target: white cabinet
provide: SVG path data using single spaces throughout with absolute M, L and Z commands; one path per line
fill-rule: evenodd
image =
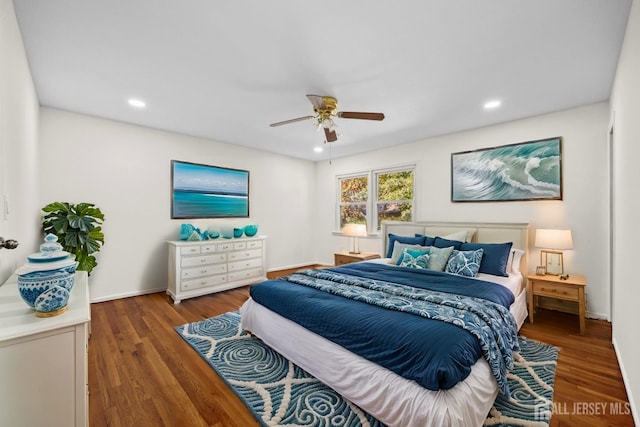
M 77 272 L 66 312 L 54 317 L 44 318 L 36 317 L 34 311 L 26 305 L 19 295 L 16 276 L 11 276 L 0 288 L 0 366 L 2 370 L 0 385 L 0 425 L 15 427 L 88 427 L 88 368 L 87 345 L 90 316 L 87 272 Z
M 265 263 L 266 237 L 262 236 L 215 241 L 211 240 L 203 241 L 168 241 L 169 246 L 168 267 L 168 287 L 167 292 L 177 304 L 183 299 L 221 291 L 258 282 L 266 279 Z

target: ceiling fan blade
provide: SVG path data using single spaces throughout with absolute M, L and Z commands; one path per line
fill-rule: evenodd
M 337 136 L 335 131 L 330 131 L 329 129 L 325 128 L 324 129 L 326 140 L 328 142 L 333 142 L 337 141 Z
M 324 109 L 325 108 L 323 98 L 322 96 L 314 95 L 307 95 L 307 97 L 316 110 Z
M 314 118 L 314 116 L 304 116 L 306 117 L 301 117 L 293 119 L 283 121 L 270 124 L 271 127 L 275 127 L 288 124 L 306 120 Z
M 338 112 L 337 115 L 338 117 L 350 119 L 359 119 L 382 121 L 385 117 L 383 113 L 379 113 L 357 112 Z

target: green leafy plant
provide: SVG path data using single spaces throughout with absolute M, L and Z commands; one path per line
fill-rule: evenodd
M 65 202 L 55 202 L 49 204 L 42 209 L 45 214 L 42 219 L 44 234 L 52 233 L 58 237 L 58 241 L 66 251 L 75 254 L 78 265 L 77 269 L 86 271 L 90 274 L 97 265 L 96 257 L 92 255 L 100 250 L 105 241 L 101 226 L 105 217 L 100 209 L 89 203 L 72 204 Z

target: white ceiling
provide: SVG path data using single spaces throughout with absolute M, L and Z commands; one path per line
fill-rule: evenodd
M 337 118 L 339 140 L 331 144 L 331 156 L 338 157 L 596 102 L 608 100 L 632 0 L 401 0 L 378 2 L 361 0 L 312 2 L 297 0 L 247 1 L 172 0 L 13 0 L 40 103 L 52 107 L 313 160 L 328 158 L 329 149 L 318 155 L 311 149 L 324 143 L 324 134 L 305 121 L 274 128 L 269 123 L 314 114 L 305 94 L 336 96 L 341 111 L 383 112 L 387 117 L 381 122 Z M 131 96 L 145 100 L 148 108 L 138 111 L 126 103 Z M 487 112 L 481 105 L 490 99 L 502 99 L 502 107 Z

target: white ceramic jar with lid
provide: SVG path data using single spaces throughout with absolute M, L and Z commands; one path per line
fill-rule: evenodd
M 57 241 L 57 236 L 48 233 L 40 247 L 40 252 L 32 254 L 27 257 L 27 262 L 15 272 L 18 278 L 18 288 L 21 296 L 26 303 L 35 310 L 38 317 L 50 317 L 66 312 L 70 291 L 73 285 L 76 268 L 78 264 L 75 260 L 75 256 L 63 250 L 62 246 Z

